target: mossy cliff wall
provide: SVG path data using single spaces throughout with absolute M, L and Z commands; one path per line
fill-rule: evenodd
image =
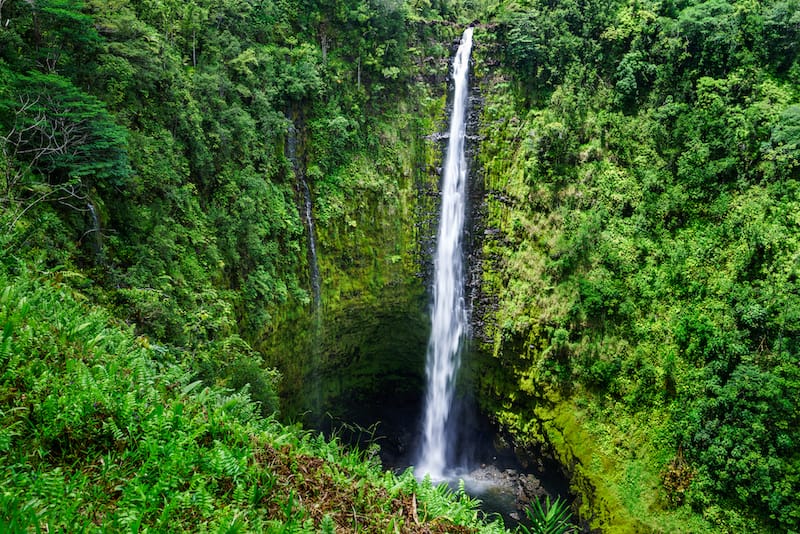
M 797 464 L 795 427 L 797 379 L 796 258 L 796 166 L 775 164 L 785 121 L 796 112 L 796 91 L 779 66 L 728 66 L 717 72 L 702 62 L 677 65 L 669 54 L 652 58 L 653 90 L 639 101 L 628 101 L 617 50 L 605 41 L 615 32 L 593 11 L 564 14 L 561 3 L 552 13 L 534 16 L 523 9 L 496 26 L 476 32 L 476 69 L 483 97 L 479 158 L 484 191 L 481 300 L 476 309 L 476 336 L 485 355 L 478 383 L 482 407 L 511 433 L 519 449 L 538 448 L 556 457 L 571 478 L 581 519 L 607 532 L 781 532 L 797 530 Z M 601 27 L 584 34 L 588 26 L 562 27 L 553 41 L 536 24 L 575 18 Z M 661 28 L 673 28 L 675 13 L 661 13 Z M 697 14 L 689 7 L 678 18 L 684 22 Z
M 265 337 L 260 347 L 268 362 L 282 371 L 283 416 L 325 426 L 327 417 L 347 418 L 352 408 L 377 403 L 415 407 L 423 387 L 425 350 L 429 327 L 428 308 L 430 273 L 439 206 L 438 181 L 444 145 L 439 135 L 447 128 L 447 92 L 450 54 L 461 29 L 444 27 L 442 54 L 432 68 L 414 84 L 410 94 L 396 101 L 375 130 L 378 141 L 372 150 L 354 156 L 331 175 L 320 175 L 311 160 L 305 165 L 313 200 L 322 297 L 319 310 L 311 303 L 286 310 L 277 327 Z M 513 315 L 509 309 L 514 303 L 506 257 L 520 231 L 518 219 L 525 210 L 513 208 L 523 172 L 514 159 L 519 142 L 511 86 L 494 71 L 495 38 L 490 29 L 478 28 L 475 39 L 471 136 L 471 180 L 469 245 L 473 343 L 462 378 L 476 392 L 484 411 L 510 434 L 521 456 L 533 451 L 552 455 L 571 478 L 582 516 L 596 526 L 635 532 L 643 529 L 641 523 L 624 515 L 618 496 L 604 491 L 602 479 L 613 466 L 607 462 L 599 468 L 572 399 L 531 375 L 530 365 L 548 342 L 532 328 L 526 340 L 510 337 L 500 323 Z
M 304 415 L 307 422 L 318 425 L 322 416 L 342 417 L 350 408 L 393 398 L 399 407 L 405 401 L 418 401 L 423 384 L 425 350 L 428 333 L 428 286 L 439 202 L 438 185 L 442 146 L 439 133 L 446 130 L 446 109 L 450 46 L 457 38 L 456 29 L 446 25 L 425 29 L 428 41 L 419 44 L 418 67 L 406 90 L 383 103 L 380 117 L 372 124 L 365 149 L 349 154 L 345 162 L 331 171 L 323 173 L 310 154 L 302 163 L 311 193 L 316 229 L 315 235 L 321 283 L 321 303 L 317 309 L 313 302 L 286 309 L 277 326 L 265 335 L 259 347 L 269 363 L 282 371 L 283 415 L 292 418 Z
M 549 240 L 556 238 L 558 224 L 544 191 L 532 177 L 529 159 L 531 119 L 521 115 L 512 80 L 502 74 L 495 59 L 502 49 L 496 45 L 491 29 L 476 34 L 476 41 L 485 45 L 476 47 L 476 71 L 484 100 L 481 121 L 478 171 L 485 191 L 482 219 L 481 288 L 475 311 L 477 349 L 483 354 L 477 379 L 478 395 L 484 410 L 512 437 L 512 444 L 522 458 L 541 453 L 555 458 L 569 478 L 578 517 L 593 529 L 609 532 L 651 532 L 655 525 L 641 520 L 659 505 L 661 483 L 657 471 L 635 459 L 635 447 L 647 448 L 639 436 L 626 436 L 624 432 L 593 422 L 586 406 L 586 394 L 560 380 L 567 371 L 563 360 L 568 355 L 556 323 L 570 300 L 551 286 L 546 268 Z

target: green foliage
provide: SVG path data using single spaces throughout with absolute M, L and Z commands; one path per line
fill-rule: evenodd
M 263 365 L 262 358 L 244 341 L 231 335 L 220 342 L 211 344 L 200 354 L 196 356 L 199 375 L 205 382 L 231 388 L 236 391 L 246 391 L 254 402 L 259 403 L 262 415 L 266 417 L 277 413 L 279 409 L 279 400 L 277 394 L 280 381 L 280 373 L 275 369 L 266 369 Z
M 571 513 L 566 502 L 557 497 L 552 503 L 548 495 L 544 507 L 538 498 L 525 509 L 526 515 L 532 526 L 529 528 L 524 525 L 519 526 L 524 534 L 567 534 L 575 531 L 575 527 L 569 523 Z
M 506 37 L 508 44 L 506 51 L 507 59 L 514 69 L 537 87 L 553 87 L 563 80 L 567 66 L 576 59 L 575 55 L 580 44 L 579 38 L 571 33 L 564 14 L 555 17 L 545 16 L 541 10 L 527 10 L 507 15 L 508 33 Z
M 770 365 L 766 370 L 754 363 L 741 363 L 722 384 L 714 376 L 706 393 L 695 405 L 693 410 L 682 417 L 686 439 L 693 457 L 700 466 L 690 496 L 704 501 L 706 493 L 719 493 L 734 502 L 748 503 L 764 510 L 772 520 L 791 529 L 798 525 L 795 498 L 800 488 L 796 470 L 796 449 L 800 437 L 795 399 L 800 391 L 800 375 L 795 364 L 788 362 L 774 367 Z
M 662 528 L 672 521 L 726 531 L 796 531 L 797 455 L 782 446 L 796 443 L 797 375 L 787 370 L 797 368 L 796 255 L 797 162 L 794 117 L 799 95 L 791 66 L 797 63 L 797 51 L 774 31 L 796 16 L 781 2 L 710 1 L 681 3 L 613 2 L 605 15 L 595 16 L 599 2 L 581 7 L 530 2 L 506 10 L 496 36 L 506 48 L 505 67 L 484 84 L 483 136 L 480 154 L 489 196 L 484 259 L 484 286 L 497 302 L 488 320 L 492 370 L 486 371 L 484 389 L 492 407 L 522 440 L 547 441 L 598 488 L 592 509 L 598 524 L 639 525 L 630 528 Z M 534 25 L 562 27 L 560 40 L 575 39 L 571 52 L 548 60 Z
M 9 64 L 16 66 L 21 72 L 40 68 L 49 73 L 61 73 L 71 78 L 76 76 L 82 83 L 90 83 L 96 65 L 95 60 L 102 47 L 102 39 L 93 23 L 93 19 L 87 12 L 85 3 L 80 0 L 44 0 L 43 1 L 6 4 L 4 26 L 11 35 L 18 35 L 19 39 L 10 38 L 19 46 L 6 51 L 4 55 Z
M 769 141 L 771 145 L 771 152 L 777 165 L 782 171 L 787 173 L 796 172 L 794 170 L 800 160 L 800 105 L 795 104 L 789 106 L 783 110 L 778 121 L 773 128 Z
M 27 75 L 17 75 L 5 100 L 0 103 L 0 115 L 8 132 L 5 137 L 7 157 L 19 160 L 20 164 L 29 163 L 32 171 L 48 177 L 57 183 L 68 180 L 85 180 L 87 187 L 109 188 L 122 185 L 131 172 L 126 151 L 125 131 L 116 125 L 103 104 L 96 98 L 81 91 L 68 79 L 52 74 L 42 74 L 34 71 Z
M 688 54 L 702 71 L 711 74 L 716 74 L 731 67 L 731 63 L 736 54 L 738 44 L 737 40 L 736 15 L 734 6 L 726 0 L 710 0 L 692 5 L 681 11 L 678 20 L 678 30 L 689 42 Z

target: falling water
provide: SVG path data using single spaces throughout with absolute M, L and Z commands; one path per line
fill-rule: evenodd
M 309 274 L 313 306 L 315 313 L 320 309 L 321 297 L 321 286 L 316 243 L 315 227 L 313 215 L 313 206 L 309 187 L 305 178 L 305 173 L 297 154 L 298 134 L 294 124 L 289 125 L 286 153 L 292 163 L 294 172 L 300 183 L 302 190 L 304 203 L 302 215 L 308 231 L 308 258 L 310 266 Z
M 310 409 L 305 415 L 306 422 L 312 426 L 319 427 L 322 419 L 322 396 L 318 371 L 321 365 L 322 328 L 323 316 L 321 293 L 321 279 L 318 258 L 314 215 L 312 197 L 305 173 L 306 169 L 304 154 L 303 137 L 294 123 L 290 121 L 288 128 L 286 155 L 291 162 L 296 180 L 302 194 L 302 205 L 298 208 L 307 231 L 307 255 L 309 267 L 309 281 L 311 293 L 311 308 L 308 345 L 302 345 L 307 359 L 303 365 L 311 371 L 304 377 L 305 392 L 302 396 Z M 302 125 L 302 119 L 295 114 L 298 124 Z
M 442 202 L 436 250 L 432 313 L 432 330 L 428 345 L 426 366 L 427 386 L 422 442 L 417 471 L 420 475 L 428 474 L 435 479 L 443 478 L 447 468 L 448 426 L 455 386 L 456 376 L 460 363 L 460 347 L 467 323 L 464 296 L 465 271 L 461 247 L 467 196 L 467 166 L 465 152 L 466 115 L 468 99 L 468 71 L 473 28 L 466 28 L 453 63 L 454 95 L 445 165 L 442 178 Z
M 92 243 L 94 252 L 98 260 L 102 260 L 102 235 L 99 217 L 92 201 L 87 203 L 87 208 L 90 214 L 92 221 L 92 228 L 87 233 L 93 233 L 93 239 Z
M 305 208 L 305 218 L 309 236 L 308 247 L 308 251 L 310 266 L 310 282 L 312 291 L 314 310 L 319 310 L 321 299 L 320 275 L 317 255 L 315 235 L 315 228 L 312 207 L 312 203 L 310 191 L 307 183 L 305 179 L 301 179 L 301 184 L 303 189 Z

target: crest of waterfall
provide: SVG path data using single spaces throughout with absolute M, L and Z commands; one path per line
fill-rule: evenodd
M 466 214 L 468 171 L 465 150 L 466 125 L 468 98 L 469 61 L 472 45 L 472 28 L 466 28 L 453 62 L 452 74 L 454 86 L 454 94 L 449 130 L 449 137 L 442 177 L 441 206 L 434 270 L 433 302 L 431 312 L 432 328 L 427 350 L 426 367 L 427 384 L 421 448 L 417 464 L 418 475 L 428 474 L 435 479 L 442 479 L 446 471 L 449 438 L 447 429 L 452 407 L 462 342 L 467 326 L 467 317 L 464 295 L 465 278 L 464 255 L 462 249 L 464 226 Z

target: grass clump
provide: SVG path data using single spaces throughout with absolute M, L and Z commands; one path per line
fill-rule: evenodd
M 530 528 L 523 525 L 519 527 L 524 534 L 569 534 L 575 532 L 576 528 L 569 522 L 572 515 L 566 502 L 558 497 L 551 502 L 548 495 L 544 506 L 537 498 L 525 511 L 526 515 L 531 524 Z

